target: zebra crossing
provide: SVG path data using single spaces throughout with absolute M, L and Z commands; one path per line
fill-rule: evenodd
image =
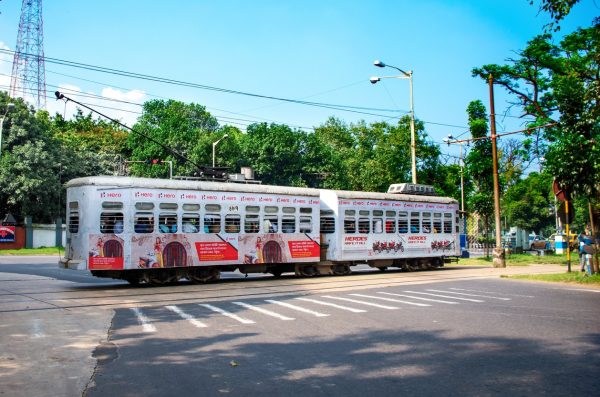
M 417 291 L 412 289 L 397 292 L 379 291 L 355 292 L 333 295 L 316 295 L 293 297 L 285 297 L 277 299 L 255 299 L 244 301 L 230 301 L 211 303 L 186 304 L 186 309 L 176 305 L 152 308 L 152 311 L 165 309 L 173 313 L 193 327 L 200 328 L 210 327 L 215 318 L 235 324 L 252 325 L 265 316 L 284 321 L 295 321 L 307 315 L 312 317 L 323 318 L 333 316 L 342 312 L 365 313 L 371 310 L 401 310 L 407 308 L 428 308 L 438 305 L 480 304 L 491 301 L 510 302 L 513 298 L 502 293 L 490 291 L 478 291 L 456 288 L 441 289 L 430 288 Z M 157 332 L 156 322 L 150 314 L 150 310 L 135 307 L 129 309 L 144 333 L 152 333 Z

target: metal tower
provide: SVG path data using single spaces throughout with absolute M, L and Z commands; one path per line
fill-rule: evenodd
M 14 55 L 10 91 L 10 96 L 15 97 L 19 96 L 25 99 L 31 99 L 38 110 L 46 107 L 46 93 L 45 66 L 43 46 L 43 30 L 42 7 L 42 0 L 23 0 L 22 5 L 16 49 Z

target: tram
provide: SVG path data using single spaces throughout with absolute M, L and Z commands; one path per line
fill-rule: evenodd
M 90 271 L 94 276 L 122 279 L 134 284 L 145 282 L 159 285 L 183 279 L 199 282 L 217 280 L 222 272 L 269 273 L 278 276 L 287 271 L 300 276 L 312 276 L 320 274 L 346 275 L 354 265 L 365 264 L 384 270 L 389 267 L 411 270 L 441 267 L 450 258 L 460 256 L 459 240 L 458 203 L 453 199 L 404 191 L 403 187 L 423 189 L 422 185 L 393 185 L 387 193 L 357 192 L 236 183 L 107 176 L 76 178 L 67 183 L 67 242 L 64 256 L 58 264 L 63 268 Z

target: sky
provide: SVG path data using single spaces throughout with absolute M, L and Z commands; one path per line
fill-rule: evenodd
M 376 59 L 413 73 L 415 117 L 424 122 L 429 139 L 440 145 L 449 162 L 457 161 L 458 147 L 442 144 L 445 136 L 468 137 L 466 109 L 470 101 L 480 99 L 489 109 L 489 93 L 487 83 L 471 76 L 471 68 L 493 63 L 503 63 L 526 45 L 549 21 L 548 15 L 538 12 L 539 0 L 532 7 L 527 0 L 482 1 L 326 0 L 183 1 L 104 0 L 100 1 L 56 0 L 43 2 L 44 53 L 46 57 L 265 96 L 374 109 L 350 112 L 203 89 L 178 86 L 87 70 L 46 62 L 47 110 L 69 116 L 75 111 L 75 105 L 52 99 L 56 89 L 132 126 L 143 109 L 138 105 L 150 99 L 172 99 L 204 105 L 220 122 L 242 128 L 253 122 L 275 122 L 310 131 L 333 116 L 348 123 L 389 121 L 410 111 L 409 80 L 386 78 L 374 85 L 369 82 L 370 76 L 398 76 L 397 70 L 372 66 Z M 17 0 L 0 0 L 0 48 L 15 50 L 22 2 Z M 556 40 L 580 27 L 589 27 L 594 17 L 600 15 L 600 0 L 581 0 L 562 23 Z M 508 97 L 500 88 L 495 88 L 496 113 L 514 117 L 497 117 L 498 132 L 522 129 L 518 110 L 509 106 Z M 0 54 L 0 90 L 8 90 L 12 68 L 12 56 Z

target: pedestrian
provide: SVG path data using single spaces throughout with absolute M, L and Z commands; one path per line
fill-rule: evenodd
M 585 235 L 583 232 L 579 234 L 578 238 L 579 246 L 579 251 L 578 249 L 579 255 L 580 271 L 585 273 L 585 261 L 586 255 L 585 244 L 586 246 L 585 239 Z

